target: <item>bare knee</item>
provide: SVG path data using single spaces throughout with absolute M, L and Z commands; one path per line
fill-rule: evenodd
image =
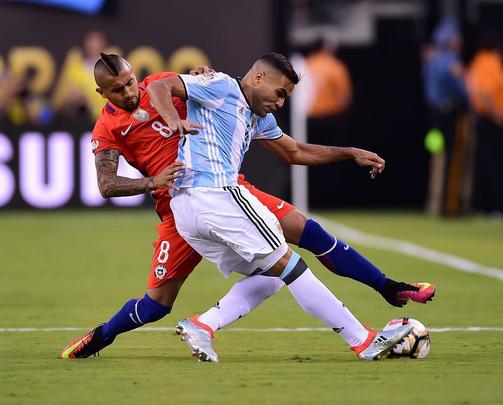
M 164 284 L 158 287 L 147 290 L 148 295 L 155 301 L 163 305 L 168 307 L 172 307 L 177 297 L 178 293 L 187 277 L 182 277 L 180 278 L 168 279 Z
M 281 226 L 283 230 L 284 235 L 288 243 L 296 244 L 297 246 L 300 241 L 305 225 L 307 221 L 307 217 L 299 210 L 295 209 L 290 212 L 283 217 L 280 221 Z
M 268 271 L 264 273 L 264 275 L 271 276 L 280 277 L 287 265 L 293 252 L 289 247 L 287 251 Z

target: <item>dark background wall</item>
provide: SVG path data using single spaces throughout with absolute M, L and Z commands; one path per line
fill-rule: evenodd
M 427 11 L 422 18 L 382 19 L 378 20 L 376 41 L 370 47 L 340 47 L 339 56 L 347 64 L 352 76 L 354 88 L 354 104 L 349 113 L 349 129 L 347 133 L 318 135 L 312 138 L 321 143 L 360 147 L 377 152 L 387 160 L 386 174 L 373 181 L 364 170 L 350 161 L 310 170 L 310 203 L 312 207 L 328 208 L 354 206 L 383 207 L 421 207 L 425 199 L 429 159 L 422 143 L 427 129 L 427 113 L 423 102 L 420 54 L 421 46 L 428 41 L 433 27 L 440 17 L 438 2 L 425 2 Z M 69 49 L 79 44 L 87 31 L 96 30 L 104 31 L 125 54 L 140 46 L 146 45 L 156 48 L 166 59 L 182 46 L 196 46 L 206 54 L 214 68 L 235 75 L 243 74 L 257 56 L 273 50 L 288 53 L 295 50 L 286 43 L 286 32 L 291 16 L 288 11 L 292 1 L 284 0 L 273 1 L 263 0 L 247 1 L 221 0 L 189 3 L 158 0 L 123 0 L 109 3 L 108 12 L 91 17 L 63 10 L 0 2 L 0 56 L 7 61 L 10 50 L 16 46 L 41 46 L 50 51 L 59 70 Z M 257 186 L 288 199 L 290 194 L 289 168 L 255 144 L 245 159 L 243 170 Z M 2 163 L 18 176 L 18 137 L 28 130 L 36 130 L 46 136 L 57 130 L 71 131 L 76 138 L 92 128 L 90 124 L 60 121 L 48 128 L 16 128 L 0 122 L 0 131 L 13 141 L 14 157 Z M 479 27 L 478 22 L 470 22 L 464 14 L 460 16 L 465 36 L 465 59 L 469 60 L 475 49 Z M 502 20 L 501 5 L 484 4 L 479 9 L 480 20 L 495 24 Z M 288 107 L 278 115 L 278 121 L 285 132 L 289 132 Z M 16 194 L 7 206 L 27 205 L 17 189 Z M 79 205 L 77 189 L 69 203 Z
M 274 3 L 267 0 L 248 1 L 219 0 L 208 2 L 171 2 L 160 0 L 122 0 L 109 3 L 106 12 L 90 16 L 60 9 L 22 4 L 0 3 L 0 57 L 8 66 L 10 53 L 14 47 L 41 47 L 49 52 L 56 65 L 55 77 L 48 89 L 49 94 L 55 87 L 67 54 L 71 48 L 81 45 L 84 36 L 88 31 L 98 30 L 104 32 L 114 45 L 118 46 L 126 56 L 133 50 L 146 45 L 158 51 L 166 62 L 180 48 L 189 46 L 198 48 L 207 55 L 210 64 L 216 69 L 235 76 L 244 74 L 258 56 L 277 49 L 279 24 L 275 16 Z M 8 153 L 0 153 L 0 166 L 14 175 L 17 187 L 13 195 L 4 206 L 11 207 L 29 206 L 19 187 L 19 173 L 20 159 L 19 138 L 29 131 L 35 131 L 48 139 L 56 131 L 64 131 L 75 136 L 73 158 L 75 189 L 66 205 L 77 206 L 81 203 L 78 190 L 80 164 L 79 139 L 83 134 L 92 129 L 92 122 L 86 121 L 57 119 L 53 124 L 45 127 L 26 125 L 18 128 L 5 120 L 0 121 L 0 135 L 6 136 L 13 152 L 12 156 Z M 278 180 L 260 175 L 271 171 L 281 163 L 269 156 L 267 165 L 251 166 L 250 172 L 254 173 L 253 177 L 264 180 L 260 184 L 274 190 Z M 50 155 L 45 150 L 45 160 L 58 158 Z
M 19 4 L 0 3 L 0 54 L 5 56 L 9 49 L 15 46 L 42 46 L 48 48 L 55 57 L 58 63 L 62 63 L 64 57 L 70 48 L 81 43 L 85 33 L 92 30 L 100 30 L 107 34 L 115 44 L 121 47 L 126 53 L 136 47 L 146 45 L 154 47 L 167 57 L 178 48 L 190 45 L 198 47 L 205 51 L 214 65 L 234 76 L 246 70 L 254 56 L 270 50 L 273 44 L 273 31 L 271 2 L 264 0 L 250 2 L 227 0 L 217 0 L 210 2 L 177 2 L 158 0 L 122 0 L 117 2 L 110 13 L 88 16 L 64 10 Z
M 425 199 L 429 166 L 429 157 L 423 145 L 424 136 L 427 130 L 427 112 L 423 102 L 421 72 L 420 49 L 430 35 L 425 28 L 426 22 L 412 19 L 383 19 L 378 22 L 376 42 L 372 45 L 361 47 L 341 47 L 338 51 L 338 57 L 346 63 L 352 77 L 354 102 L 346 118 L 348 124 L 346 130 L 338 133 L 310 133 L 310 142 L 332 145 L 358 147 L 374 151 L 384 158 L 387 163 L 385 174 L 374 180 L 370 179 L 366 170 L 349 161 L 309 169 L 309 202 L 311 207 L 320 208 L 349 207 L 421 207 Z M 290 191 L 289 168 L 283 165 L 270 175 L 279 181 L 276 189 L 288 196 Z M 255 146 L 250 153 L 256 159 L 247 159 L 244 166 L 251 173 L 253 181 L 267 188 L 268 184 L 252 171 L 254 162 L 259 162 L 258 156 L 262 148 Z M 284 113 L 282 121 L 284 130 L 288 130 L 288 117 Z
M 377 40 L 374 46 L 358 49 L 341 49 L 338 56 L 347 63 L 352 76 L 354 88 L 354 103 L 349 113 L 349 130 L 343 137 L 341 144 L 355 146 L 374 151 L 384 158 L 387 163 L 385 174 L 374 180 L 370 180 L 366 170 L 348 162 L 332 167 L 333 175 L 351 180 L 344 181 L 342 190 L 324 190 L 325 198 L 316 198 L 316 193 L 312 193 L 311 204 L 325 207 L 329 207 L 328 201 L 336 201 L 337 206 L 357 205 L 362 206 L 419 206 L 424 202 L 428 169 L 428 157 L 423 146 L 423 138 L 427 128 L 427 118 L 422 96 L 422 83 L 420 69 L 420 39 L 417 33 L 417 22 L 405 19 L 397 20 L 379 21 L 377 29 Z M 316 174 L 321 178 L 320 169 L 311 170 L 311 178 Z M 322 193 L 321 183 L 313 179 L 319 187 L 317 192 Z

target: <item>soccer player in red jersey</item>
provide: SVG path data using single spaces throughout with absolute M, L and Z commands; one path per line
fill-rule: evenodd
M 95 67 L 96 90 L 108 100 L 93 130 L 91 145 L 95 158 L 100 192 L 105 197 L 127 196 L 150 192 L 156 202 L 156 210 L 161 221 L 157 227 L 158 239 L 155 244 L 146 293 L 142 298 L 129 300 L 109 321 L 98 326 L 83 336 L 69 342 L 60 354 L 61 358 L 84 358 L 94 354 L 112 343 L 117 335 L 161 319 L 170 312 L 182 284 L 201 260 L 199 254 L 193 250 L 177 232 L 169 205 L 170 199 L 169 191 L 184 165 L 175 161 L 177 155 L 180 130 L 197 136 L 198 124 L 184 120 L 178 132 L 173 132 L 153 107 L 147 88 L 152 84 L 177 75 L 167 72 L 148 76 L 143 82 L 138 83 L 129 63 L 119 56 L 102 54 Z M 434 289 L 424 293 L 415 285 L 397 282 L 388 278 L 377 268 L 351 248 L 325 231 L 320 225 L 303 214 L 290 204 L 255 188 L 240 175 L 239 182 L 250 190 L 279 220 L 287 241 L 298 245 L 314 253 L 327 268 L 336 274 L 352 278 L 368 285 L 380 292 L 389 303 L 395 306 L 402 306 L 410 299 L 419 302 L 425 302 L 433 297 Z M 266 141 L 266 146 L 280 157 L 293 164 L 320 164 L 353 158 L 359 165 L 370 167 L 373 177 L 384 170 L 384 161 L 375 154 L 361 149 L 328 147 L 298 143 L 285 134 L 280 141 Z M 261 277 L 266 280 L 254 285 L 239 282 L 230 292 L 230 298 L 222 302 L 232 301 L 236 295 L 254 304 L 249 306 L 249 311 L 278 289 L 262 285 L 272 279 Z M 120 154 L 146 177 L 139 179 L 126 178 L 117 175 Z M 181 118 L 186 118 L 186 106 L 184 101 L 175 97 L 173 102 Z M 245 313 L 235 315 L 236 319 Z M 262 290 L 257 294 L 258 285 Z

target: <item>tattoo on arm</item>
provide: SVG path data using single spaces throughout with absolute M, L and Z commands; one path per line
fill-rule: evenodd
M 98 182 L 99 190 L 104 198 L 123 196 L 129 196 L 136 195 L 151 191 L 148 178 L 134 179 L 118 176 L 117 173 L 120 153 L 115 150 L 106 150 L 97 154 L 95 158 L 95 163 L 97 171 Z

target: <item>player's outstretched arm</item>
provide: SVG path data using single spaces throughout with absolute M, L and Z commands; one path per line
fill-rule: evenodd
M 260 140 L 262 145 L 290 164 L 306 165 L 310 166 L 319 165 L 350 159 L 354 160 L 358 165 L 371 168 L 370 174 L 372 178 L 381 173 L 385 167 L 385 161 L 375 153 L 361 149 L 352 147 L 339 147 L 304 143 L 298 142 L 286 134 L 283 134 L 280 139 L 272 140 Z
M 187 100 L 187 95 L 184 84 L 179 77 L 171 77 L 152 82 L 147 88 L 153 106 L 164 120 L 169 128 L 174 132 L 178 131 L 179 135 L 190 134 L 194 135 L 198 133 L 197 128 L 204 128 L 200 125 L 187 120 L 182 120 L 173 104 L 172 97 L 175 96 Z
M 155 176 L 146 178 L 136 179 L 129 178 L 117 175 L 120 153 L 115 150 L 106 150 L 96 154 L 95 163 L 97 171 L 98 185 L 101 195 L 105 198 L 138 195 L 158 189 L 167 188 L 175 188 L 172 181 L 181 176 L 180 170 L 184 168 L 183 163 L 175 162 L 164 169 L 162 172 Z

